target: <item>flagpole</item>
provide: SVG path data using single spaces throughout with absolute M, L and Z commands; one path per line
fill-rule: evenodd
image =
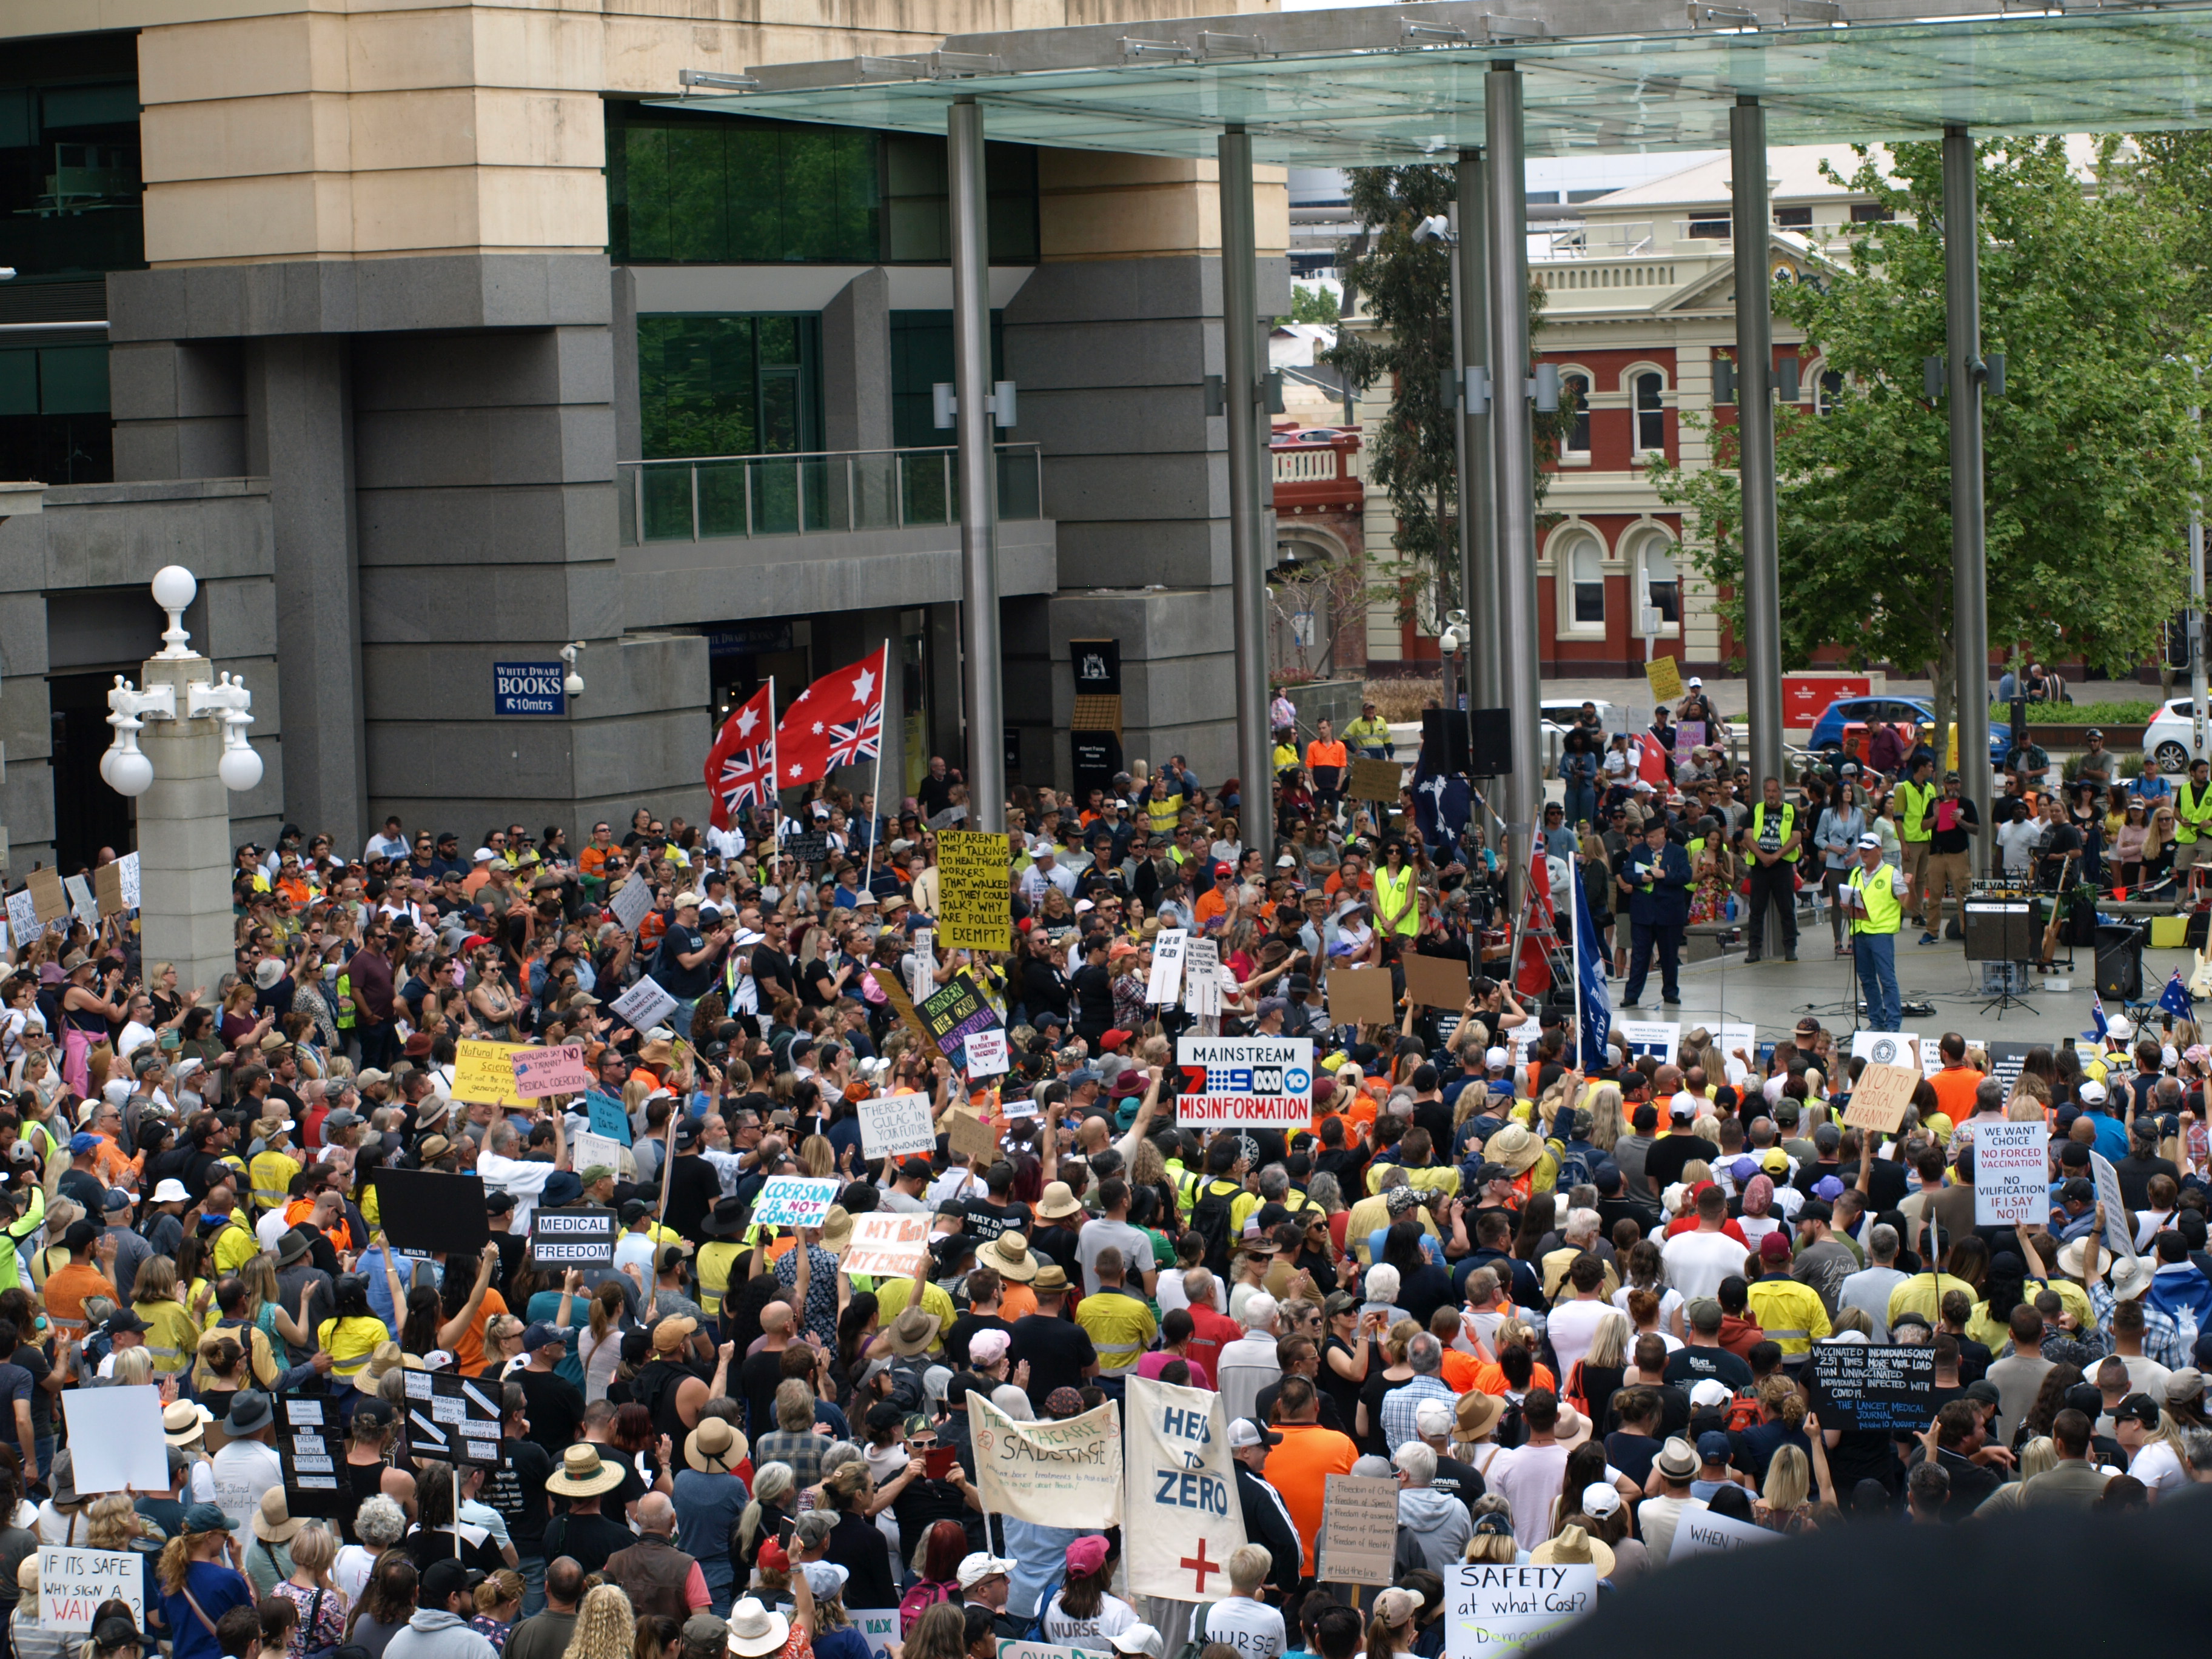
M 888 639 L 881 648 L 882 671 L 878 681 L 878 694 L 885 715 L 878 718 L 878 749 L 871 793 L 872 806 L 868 827 L 868 843 L 866 863 L 866 875 L 863 879 L 872 887 L 878 826 L 882 813 L 880 787 L 882 767 L 882 752 L 884 745 L 888 709 L 887 682 L 888 665 Z
M 777 709 L 775 675 L 771 672 L 767 680 L 768 701 L 767 713 L 769 761 L 767 782 L 760 805 L 768 819 L 768 832 L 771 848 L 776 846 L 780 816 L 779 792 L 780 749 L 777 739 L 779 718 Z

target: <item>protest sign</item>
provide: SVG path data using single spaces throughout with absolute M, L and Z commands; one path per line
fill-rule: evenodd
M 1044 1525 L 1097 1531 L 1120 1524 L 1122 1513 L 1123 1475 L 1119 1412 L 1111 1401 L 1074 1418 L 1058 1421 L 1018 1422 L 1000 1411 L 982 1395 L 969 1395 L 974 1478 L 987 1512 Z
M 1175 1108 L 1178 1123 L 1187 1128 L 1266 1125 L 1287 1128 L 1308 1127 L 1312 1117 L 1313 1043 L 1310 1038 L 1224 1037 L 1185 1035 L 1179 1039 L 1177 1054 L 1181 1080 Z
M 835 1203 L 842 1185 L 837 1180 L 778 1176 L 765 1182 L 756 1200 L 751 1219 L 757 1226 L 817 1228 L 822 1227 L 827 1210 Z
M 1882 1346 L 1857 1342 L 1823 1341 L 1814 1344 L 1809 1359 L 1819 1419 L 1824 1428 L 1922 1433 L 1927 1429 L 1936 1410 L 1933 1347 L 1925 1346 Z
M 1695 750 L 1705 745 L 1707 740 L 1707 723 L 1701 720 L 1682 720 L 1675 726 L 1674 759 L 1678 765 L 1693 764 Z
M 910 999 L 926 998 L 935 988 L 935 969 L 937 964 L 934 930 L 924 927 L 915 933 L 910 945 L 906 964 L 906 985 Z
M 900 1644 L 900 1621 L 897 1608 L 847 1608 L 847 1613 L 853 1625 L 866 1642 L 872 1653 L 887 1659 L 890 1649 Z
M 1009 1058 L 1006 1032 L 1001 1030 L 972 1031 L 965 1040 L 964 1056 L 965 1067 L 971 1078 L 1002 1075 L 1009 1070 Z
M 534 1212 L 530 1232 L 532 1255 L 537 1262 L 562 1267 L 612 1267 L 617 1235 L 617 1216 L 611 1209 L 586 1206 L 550 1210 L 540 1208 Z
M 1679 1516 L 1668 1560 L 1676 1563 L 1701 1554 L 1723 1553 L 1777 1542 L 1781 1535 L 1757 1525 L 1721 1515 L 1702 1507 L 1685 1509 Z
M 414 1454 L 459 1463 L 497 1467 L 501 1461 L 502 1410 L 496 1382 L 481 1387 L 477 1379 L 447 1371 L 408 1372 L 404 1380 L 405 1414 L 403 1423 L 410 1449 Z
M 878 1211 L 855 1216 L 853 1236 L 841 1262 L 844 1272 L 892 1279 L 910 1278 L 927 1251 L 933 1218 L 923 1214 Z
M 591 1089 L 593 1080 L 581 1043 L 567 1043 L 550 1047 L 518 1046 L 509 1055 L 515 1092 L 526 1100 L 556 1095 L 569 1096 Z
M 641 978 L 632 988 L 608 1006 L 611 1012 L 641 1034 L 657 1027 L 678 1005 L 678 1000 L 649 975 Z
M 1228 1443 L 1226 1412 L 1219 1394 L 1132 1376 L 1124 1380 L 1127 1406 L 1127 1479 L 1123 1515 L 1124 1568 L 1130 1593 L 1188 1601 L 1218 1599 L 1227 1591 L 1226 1563 L 1230 1553 L 1247 1541 Z
M 1516 1067 L 1526 1066 L 1535 1045 L 1541 1037 L 1543 1029 L 1540 1020 L 1528 1018 L 1517 1025 L 1505 1027 L 1503 1033 L 1510 1051 L 1510 1063 Z
M 483 1041 L 463 1041 L 457 1043 L 453 1097 L 464 1103 L 497 1105 L 520 1105 L 524 1098 L 517 1091 L 511 1056 L 521 1045 Z
M 74 1460 L 73 1482 L 78 1492 L 88 1495 L 136 1488 L 143 1492 L 167 1490 L 167 1455 L 162 1425 L 162 1406 L 156 1386 L 151 1384 L 66 1389 L 60 1396 Z
M 948 1057 L 957 1055 L 969 1033 L 1000 1025 L 997 1016 L 967 970 L 962 969 L 920 1005 L 919 1014 L 935 1046 Z
M 997 1158 L 1000 1150 L 1000 1133 L 969 1109 L 956 1107 L 948 1115 L 948 1150 L 986 1165 Z
M 628 1146 L 634 1143 L 630 1120 L 619 1098 L 599 1090 L 591 1090 L 586 1096 L 586 1107 L 592 1133 Z
M 1445 1652 L 1449 1659 L 1469 1659 L 1526 1645 L 1589 1613 L 1595 1606 L 1598 1577 L 1595 1565 L 1464 1563 L 1446 1566 Z
M 1394 1477 L 1330 1474 L 1326 1477 L 1323 1514 L 1316 1540 L 1317 1579 L 1328 1583 L 1387 1586 L 1394 1581 L 1393 1561 L 1397 1528 L 1398 1483 Z
M 37 940 L 46 930 L 46 925 L 38 919 L 33 898 L 27 889 L 8 896 L 6 902 L 9 927 L 15 946 L 20 950 Z
M 580 1171 L 600 1164 L 621 1172 L 623 1144 L 611 1138 L 583 1130 L 574 1136 L 571 1144 L 573 1164 Z
M 1184 956 L 1189 937 L 1188 932 L 1180 928 L 1163 930 L 1153 941 L 1152 964 L 1147 983 L 1146 1003 L 1155 1006 L 1170 1006 L 1179 1002 L 1182 988 Z
M 115 861 L 118 870 L 122 903 L 126 909 L 136 909 L 141 908 L 141 854 L 135 850 L 124 855 Z
M 916 1038 L 927 1044 L 933 1042 L 929 1029 L 921 1018 L 915 1003 L 895 974 L 878 975 L 877 981 L 897 1016 Z M 915 977 L 921 978 L 921 971 Z
M 1088 1645 L 1066 1645 L 1001 1638 L 998 1642 L 994 1659 L 1126 1659 L 1109 1642 L 1093 1639 Z
M 42 923 L 64 921 L 70 914 L 67 896 L 58 872 L 52 868 L 33 869 L 26 878 L 37 919 Z
M 1676 1061 L 1681 1027 L 1678 1021 L 1615 1020 L 1612 1024 L 1612 1032 L 1621 1038 L 1626 1047 L 1627 1056 L 1631 1062 L 1646 1054 L 1656 1056 L 1662 1065 L 1673 1065 Z
M 780 849 L 783 855 L 797 863 L 818 870 L 827 866 L 831 852 L 830 838 L 826 832 L 806 832 L 786 835 L 780 842 Z
M 129 1550 L 97 1550 L 86 1546 L 42 1546 L 39 1550 L 39 1619 L 42 1629 L 89 1632 L 95 1611 L 107 1601 L 121 1601 L 129 1606 L 133 1621 L 142 1631 L 144 1627 L 143 1586 L 146 1574 L 141 1556 Z
M 1678 701 L 1684 696 L 1684 686 L 1679 664 L 1674 657 L 1656 653 L 1644 665 L 1649 690 L 1655 700 L 1671 702 Z
M 1355 969 L 1336 968 L 1327 975 L 1328 1016 L 1332 1026 L 1371 1024 L 1389 1024 L 1395 1020 L 1395 1000 L 1390 969 L 1381 966 Z
M 1973 1131 L 1972 1161 L 1975 1195 L 1975 1225 L 2043 1224 L 2049 1218 L 2049 1132 L 2040 1121 L 1978 1123 Z
M 349 1487 L 342 1484 L 337 1467 L 345 1452 L 345 1424 L 335 1401 L 320 1396 L 280 1395 L 276 1401 L 280 1426 L 276 1439 L 290 1516 L 347 1520 L 355 1513 L 358 1503 Z
M 1361 758 L 1351 762 L 1345 793 L 1352 800 L 1395 804 L 1405 777 L 1401 764 L 1395 760 Z
M 124 902 L 121 863 L 118 860 L 96 867 L 93 873 L 93 885 L 100 915 L 105 917 L 124 913 L 128 908 Z
M 2091 1158 L 2095 1198 L 2105 1206 L 2106 1222 L 2105 1240 L 2107 1248 L 2124 1259 L 2133 1260 L 2138 1255 L 2133 1239 L 2131 1215 L 2125 1205 L 2114 1166 L 2100 1154 L 2092 1152 Z
M 1218 1018 L 1221 1011 L 1220 963 L 1218 945 L 1212 939 L 1192 939 L 1186 946 L 1183 998 L 1183 1006 L 1193 1017 Z
M 1461 957 L 1432 957 L 1413 953 L 1402 957 L 1407 997 L 1413 1006 L 1461 1010 L 1468 1000 L 1470 986 L 1467 961 Z
M 369 1172 L 368 1182 L 377 1194 L 380 1225 L 388 1242 L 398 1249 L 429 1254 L 480 1251 L 490 1238 L 484 1202 L 487 1182 L 478 1176 L 380 1166 Z M 531 1201 L 517 1194 L 520 1206 Z
M 1842 1120 L 1846 1127 L 1869 1128 L 1893 1134 L 1899 1130 L 1914 1094 L 1924 1078 L 1916 1066 L 1869 1061 L 1852 1090 Z
M 1863 1030 L 1853 1033 L 1850 1057 L 1854 1060 L 1864 1059 L 1871 1063 L 1920 1068 L 1919 1053 L 1920 1044 L 1917 1033 Z
M 1010 841 L 1005 834 L 946 830 L 938 832 L 938 866 L 939 876 L 938 926 L 943 944 L 949 948 L 1007 951 L 1011 947 Z
M 860 1103 L 859 1109 L 863 1139 L 863 1157 L 871 1159 L 914 1153 L 927 1153 L 933 1150 L 936 1138 L 929 1097 L 919 1093 L 907 1092 Z
M 652 884 L 644 876 L 634 874 L 622 883 L 613 892 L 609 902 L 609 910 L 625 931 L 634 933 L 653 907 Z
M 72 916 L 76 921 L 83 921 L 88 927 L 97 928 L 100 915 L 89 883 L 83 875 L 73 875 L 64 878 L 64 890 L 70 902 Z

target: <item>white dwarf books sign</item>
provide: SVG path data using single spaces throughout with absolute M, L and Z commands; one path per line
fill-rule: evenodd
M 1218 1393 L 1171 1385 L 1133 1376 L 1126 1381 L 1128 1420 L 1123 1525 L 1126 1574 L 1130 1594 L 1189 1601 L 1215 1601 L 1228 1593 L 1226 1561 L 1231 1553 L 1248 1540 L 1237 1493 L 1224 1406 Z

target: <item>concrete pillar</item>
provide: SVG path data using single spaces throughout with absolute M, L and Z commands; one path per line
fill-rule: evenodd
M 1981 826 L 1973 863 L 1994 869 L 1993 784 L 1989 762 L 1989 685 L 1981 356 L 1978 301 L 1978 185 L 1973 139 L 1964 126 L 1946 127 L 1942 141 L 1943 224 L 1946 274 L 1948 402 L 1949 415 L 1956 714 L 1962 794 L 1973 804 Z
M 203 986 L 211 994 L 223 974 L 234 970 L 234 927 L 229 884 L 232 864 L 228 792 L 216 774 L 222 750 L 222 723 L 213 718 L 146 721 L 138 744 L 152 763 L 155 781 L 137 800 L 137 826 L 141 871 L 142 946 L 146 962 L 167 961 L 175 963 L 184 993 Z M 190 684 L 213 683 L 215 665 L 204 657 L 147 659 L 140 688 L 173 684 L 179 715 L 187 705 Z
M 991 383 L 989 269 L 983 128 L 981 107 L 971 100 L 960 100 L 948 107 L 957 446 L 962 521 L 963 681 L 971 829 L 1002 828 L 1006 799 L 998 577 L 994 427 L 987 403 Z
M 1222 247 L 1222 296 L 1236 694 L 1237 774 L 1243 787 L 1239 820 L 1245 845 L 1273 848 L 1272 740 L 1268 723 L 1268 628 L 1266 574 L 1273 562 L 1273 538 L 1261 483 L 1259 447 L 1263 441 L 1258 398 L 1261 368 L 1256 284 L 1256 246 L 1250 138 L 1240 127 L 1224 132 L 1218 141 Z
M 349 338 L 342 335 L 300 335 L 254 339 L 247 347 L 248 459 L 251 471 L 269 477 L 274 538 L 278 670 L 284 710 L 285 814 L 309 832 L 327 831 L 340 848 L 356 852 L 365 838 L 367 770 L 362 688 L 359 561 L 355 505 L 353 406 Z
M 1469 618 L 1468 690 L 1470 708 L 1499 708 L 1502 645 L 1490 414 L 1475 410 L 1463 394 L 1460 400 L 1460 548 L 1462 574 L 1462 601 Z M 1462 389 L 1471 359 L 1489 356 L 1488 238 L 1481 152 L 1472 149 L 1460 151 L 1455 172 L 1457 241 L 1451 255 L 1455 262 L 1455 343 L 1461 356 Z
M 888 449 L 892 447 L 891 370 L 889 336 L 890 295 L 888 273 L 875 266 L 859 274 L 823 307 L 821 315 L 822 394 L 826 448 L 834 451 Z
M 1750 762 L 1756 787 L 1768 776 L 1783 777 L 1778 554 L 1775 472 L 1771 308 L 1768 254 L 1771 240 L 1764 112 L 1757 99 L 1740 96 L 1730 113 L 1733 249 L 1735 264 L 1740 474 L 1742 501 Z

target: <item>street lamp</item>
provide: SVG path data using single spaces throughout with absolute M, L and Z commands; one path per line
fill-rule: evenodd
M 171 564 L 156 573 L 150 586 L 156 604 L 168 614 L 169 625 L 163 634 L 164 648 L 149 662 L 147 689 L 136 690 L 125 678 L 118 675 L 108 696 L 111 714 L 106 718 L 116 732 L 99 766 L 101 775 L 118 793 L 134 799 L 145 794 L 156 781 L 155 763 L 139 747 L 138 735 L 150 721 L 214 720 L 222 726 L 222 750 L 216 769 L 222 784 L 234 793 L 257 787 L 264 772 L 262 759 L 246 740 L 244 727 L 252 723 L 251 696 L 242 680 L 226 672 L 214 683 L 186 674 L 185 713 L 179 716 L 176 679 L 153 684 L 152 663 L 204 662 L 191 647 L 181 618 L 197 594 L 197 579 L 184 567 Z

